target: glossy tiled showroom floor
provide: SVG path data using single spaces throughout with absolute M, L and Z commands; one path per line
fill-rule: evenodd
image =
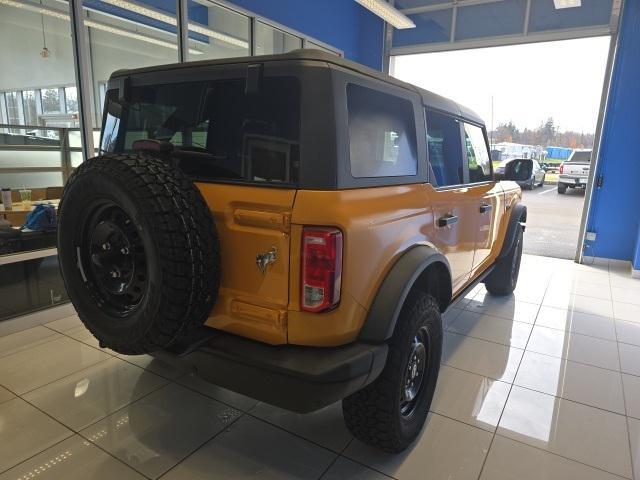
M 445 314 L 445 345 L 436 397 L 422 435 L 412 448 L 398 456 L 385 455 L 352 439 L 344 427 L 339 403 L 311 415 L 294 415 L 204 383 L 179 364 L 166 364 L 148 357 L 122 357 L 101 349 L 75 316 L 0 337 L 0 479 L 195 479 L 216 478 L 387 479 L 607 479 L 640 477 L 640 280 L 631 279 L 628 271 L 619 265 L 582 266 L 568 261 L 525 256 L 516 295 L 508 298 L 490 298 L 480 285 Z

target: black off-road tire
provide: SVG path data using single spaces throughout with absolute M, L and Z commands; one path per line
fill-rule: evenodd
M 493 271 L 487 277 L 484 282 L 488 292 L 493 295 L 503 296 L 512 294 L 517 285 L 523 248 L 523 228 L 519 225 L 516 240 L 509 253 L 504 257 L 498 261 Z
M 406 299 L 393 335 L 389 342 L 389 352 L 386 364 L 380 376 L 372 383 L 363 389 L 342 400 L 342 405 L 345 422 L 352 435 L 367 444 L 388 452 L 394 453 L 402 451 L 412 443 L 421 431 L 428 414 L 435 390 L 440 365 L 442 348 L 442 325 L 439 307 L 434 297 L 419 291 L 412 291 Z M 419 391 L 415 398 L 415 404 L 409 416 L 402 415 L 401 404 L 401 394 L 404 388 L 405 372 L 409 365 L 414 337 L 421 328 L 428 333 L 427 359 L 423 381 Z
M 567 190 L 567 186 L 564 184 L 558 183 L 557 190 L 558 194 L 565 194 Z
M 219 241 L 211 213 L 199 190 L 184 174 L 168 160 L 149 153 L 98 156 L 80 165 L 70 177 L 61 199 L 58 218 L 58 252 L 62 275 L 70 298 L 81 320 L 99 341 L 100 345 L 124 354 L 142 354 L 164 349 L 204 322 L 217 299 L 220 275 Z M 123 270 L 130 279 L 126 296 L 109 289 L 109 275 L 102 274 L 113 259 L 134 266 Z M 98 228 L 108 228 L 108 238 L 126 238 L 132 241 L 109 257 L 99 257 L 104 253 L 95 251 Z M 110 222 L 120 227 L 99 227 Z M 106 241 L 101 247 L 112 249 Z

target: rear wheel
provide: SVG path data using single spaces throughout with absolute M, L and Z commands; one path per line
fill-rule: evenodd
M 494 295 L 509 295 L 515 290 L 518 279 L 521 261 L 523 245 L 523 228 L 519 226 L 515 243 L 511 248 L 510 252 L 497 263 L 494 269 L 485 280 L 485 286 L 488 292 Z
M 557 190 L 559 194 L 565 194 L 567 189 L 567 187 L 565 184 L 559 183 L 558 182 Z
M 161 158 L 144 153 L 132 155 L 112 155 L 93 158 L 77 168 L 65 188 L 59 208 L 58 247 L 61 270 L 69 296 L 80 318 L 103 346 L 125 354 L 142 354 L 165 348 L 205 321 L 216 299 L 220 272 L 220 263 L 218 239 L 212 217 L 204 200 L 195 186 L 180 170 Z
M 371 384 L 343 400 L 343 411 L 346 425 L 354 436 L 365 443 L 389 452 L 398 452 L 403 450 L 417 437 L 425 422 L 434 393 L 440 364 L 442 345 L 442 326 L 438 303 L 432 296 L 418 291 L 413 291 L 408 296 L 403 307 L 394 333 L 389 343 L 389 353 L 385 367 L 379 377 Z

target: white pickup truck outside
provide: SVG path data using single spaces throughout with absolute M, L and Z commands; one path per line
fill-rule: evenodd
M 567 160 L 560 167 L 558 183 L 557 189 L 559 194 L 564 194 L 568 188 L 586 187 L 589 175 L 592 149 L 575 149 Z

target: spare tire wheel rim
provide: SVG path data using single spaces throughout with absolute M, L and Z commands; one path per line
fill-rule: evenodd
M 143 301 L 148 287 L 148 278 L 144 245 L 136 226 L 130 217 L 121 207 L 111 200 L 100 200 L 91 206 L 84 231 L 81 238 L 79 249 L 79 259 L 85 281 L 98 307 L 107 314 L 118 317 L 125 317 L 132 313 Z
M 410 353 L 401 386 L 400 403 L 400 412 L 403 418 L 407 418 L 413 415 L 418 404 L 423 385 L 425 384 L 425 378 L 428 374 L 429 362 L 429 335 L 426 327 L 421 327 L 413 338 Z

